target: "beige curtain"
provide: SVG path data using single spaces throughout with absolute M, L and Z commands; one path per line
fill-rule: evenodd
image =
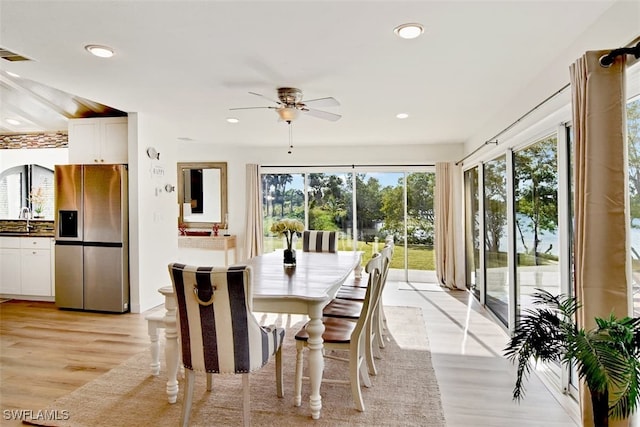
M 588 52 L 570 67 L 573 104 L 575 221 L 575 277 L 576 295 L 582 307 L 578 314 L 578 325 L 587 329 L 595 327 L 594 317 L 606 317 L 613 312 L 619 317 L 628 315 L 627 254 L 626 178 L 625 87 L 625 59 L 619 56 L 610 68 L 600 67 L 599 58 L 608 52 Z M 581 406 L 584 426 L 593 426 L 590 398 L 586 387 L 582 387 Z M 610 420 L 610 426 L 626 426 L 628 422 Z
M 262 254 L 263 250 L 262 242 L 263 232 L 262 203 L 262 197 L 260 173 L 260 166 L 256 164 L 246 164 L 246 214 L 244 255 L 246 259 Z
M 453 289 L 465 289 L 463 226 L 462 204 L 461 169 L 452 163 L 437 163 L 434 201 L 435 213 L 435 258 L 437 279 L 441 285 Z

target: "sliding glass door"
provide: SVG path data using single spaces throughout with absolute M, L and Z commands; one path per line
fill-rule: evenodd
M 407 229 L 407 265 L 408 281 L 433 283 L 437 281 L 435 274 L 434 239 L 434 232 L 435 214 L 434 207 L 435 173 L 406 173 L 407 211 L 406 219 Z
M 348 173 L 307 173 L 308 217 L 308 224 L 307 229 L 314 230 L 327 230 L 340 232 L 338 244 L 339 250 L 352 250 L 353 212 L 353 192 L 352 175 Z
M 304 222 L 307 229 L 340 231 L 339 250 L 357 249 L 364 252 L 364 259 L 381 250 L 386 236 L 393 236 L 396 246 L 391 266 L 396 279 L 432 282 L 435 280 L 434 265 L 434 196 L 435 176 L 434 172 L 357 170 L 332 172 L 311 172 L 262 174 L 264 227 L 264 251 L 268 252 L 282 247 L 282 242 L 270 233 L 271 223 L 282 218 L 297 218 Z
M 558 232 L 558 178 L 557 139 L 555 135 L 542 140 L 514 153 L 514 176 L 516 255 L 516 315 L 523 309 L 532 308 L 531 295 L 538 289 L 543 289 L 555 295 L 562 293 L 559 261 L 560 259 Z
M 509 296 L 508 246 L 507 207 L 507 179 L 506 154 L 487 162 L 484 166 L 484 197 L 485 249 L 484 253 L 485 263 L 486 304 L 504 324 L 508 326 Z
M 480 230 L 480 205 L 479 170 L 477 166 L 464 172 L 465 210 L 465 257 L 466 287 L 473 293 L 476 298 L 480 299 L 480 280 L 481 276 L 480 255 L 481 241 Z
M 265 253 L 272 252 L 283 247 L 282 239 L 274 236 L 270 231 L 271 225 L 276 221 L 283 218 L 299 219 L 304 222 L 305 216 L 304 174 L 264 174 L 262 177 L 262 193 L 263 200 L 262 204 L 263 214 L 263 249 Z

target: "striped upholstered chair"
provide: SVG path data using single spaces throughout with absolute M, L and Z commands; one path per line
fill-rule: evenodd
M 175 263 L 168 266 L 177 301 L 179 326 L 183 362 L 186 374 L 186 384 L 182 412 L 182 425 L 188 427 L 193 396 L 193 389 L 196 371 L 207 373 L 207 390 L 211 391 L 211 374 L 242 374 L 243 392 L 243 422 L 245 426 L 250 426 L 249 383 L 248 374 L 261 368 L 269 361 L 272 355 L 276 355 L 276 380 L 277 396 L 282 398 L 282 370 L 281 347 L 284 337 L 284 329 L 272 327 L 266 328 L 260 326 L 251 311 L 251 269 L 246 266 L 236 266 L 227 268 L 213 267 L 198 267 Z
M 305 230 L 303 233 L 303 252 L 328 252 L 335 253 L 338 249 L 338 232 L 334 231 L 310 230 Z

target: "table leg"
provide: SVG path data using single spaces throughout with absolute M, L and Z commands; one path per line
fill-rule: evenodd
M 167 366 L 167 370 L 168 378 L 166 386 L 166 390 L 168 398 L 168 402 L 172 404 L 176 402 L 179 389 L 178 385 L 177 376 L 178 368 L 179 364 L 178 337 L 176 317 L 176 303 L 173 297 L 166 296 L 165 303 L 166 312 L 164 317 L 166 342 L 165 354 Z
M 308 344 L 309 354 L 308 359 L 309 359 L 310 397 L 310 404 L 311 414 L 313 419 L 319 419 L 322 406 L 320 391 L 324 366 L 323 349 L 323 340 L 322 335 L 325 329 L 322 320 L 322 304 L 309 304 L 309 313 L 310 320 L 306 328 L 309 335 Z
M 357 278 L 361 278 L 362 276 L 362 271 L 363 269 L 361 263 L 361 255 L 356 266 L 354 270 L 354 276 Z
M 150 344 L 151 362 L 150 367 L 153 376 L 158 376 L 160 371 L 159 346 L 159 341 L 158 324 L 156 321 L 148 319 L 148 332 L 150 339 Z

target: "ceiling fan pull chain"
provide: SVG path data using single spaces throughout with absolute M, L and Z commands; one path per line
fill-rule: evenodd
M 293 149 L 292 140 L 292 122 L 290 121 L 288 121 L 289 129 L 289 147 L 288 154 L 292 154 L 292 147 Z

